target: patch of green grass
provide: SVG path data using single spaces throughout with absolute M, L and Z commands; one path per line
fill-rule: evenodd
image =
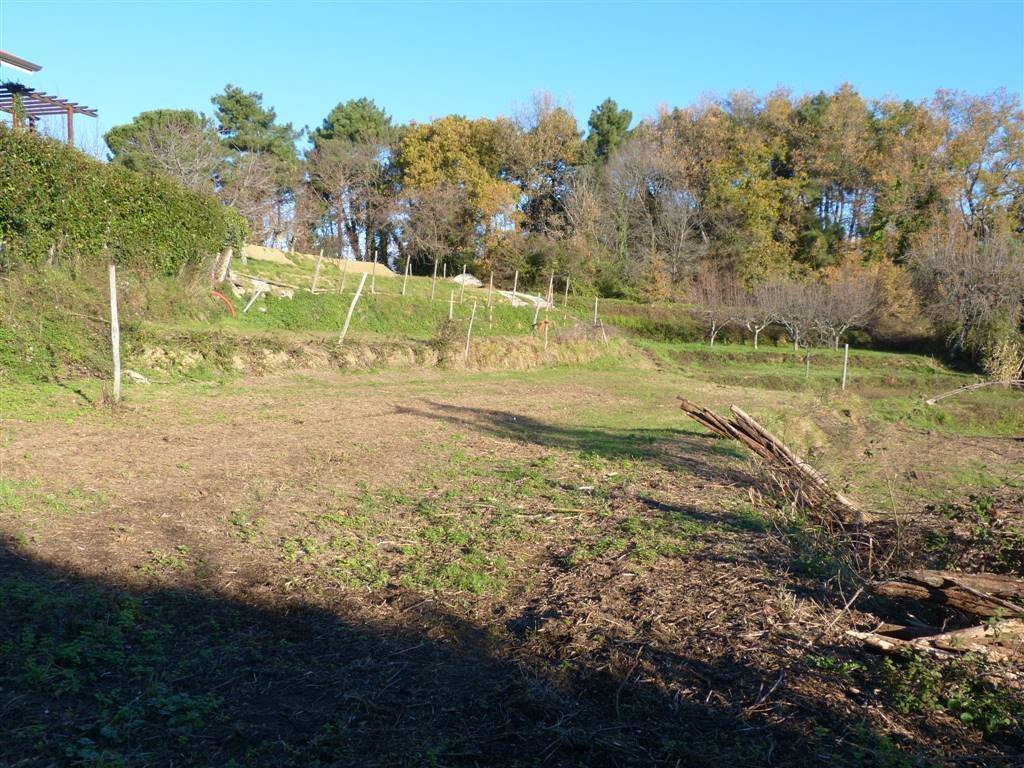
M 311 537 L 304 536 L 300 537 L 285 537 L 281 543 L 281 547 L 285 560 L 289 562 L 294 562 L 314 556 L 321 552 L 323 548 L 320 542 Z
M 717 344 L 713 347 L 705 343 L 669 343 L 644 340 L 640 345 L 665 365 L 678 369 L 701 379 L 723 385 L 747 387 L 758 390 L 827 393 L 839 391 L 844 352 L 825 348 L 795 351 L 785 346 L 762 345 L 757 351 L 750 344 Z M 870 399 L 933 393 L 971 381 L 968 376 L 950 371 L 933 358 L 924 355 L 904 354 L 859 349 L 851 351 L 848 374 L 848 391 Z
M 49 492 L 41 490 L 36 483 L 15 481 L 8 479 L 0 479 L 0 514 L 6 513 L 17 516 L 27 513 L 61 516 L 68 516 L 96 511 L 107 500 L 102 493 L 88 491 L 75 487 L 62 492 Z
M 181 572 L 187 570 L 191 553 L 190 548 L 186 545 L 180 545 L 172 552 L 156 549 L 150 551 L 150 559 L 141 568 L 142 572 L 149 575 L 157 575 L 164 572 Z
M 520 461 L 484 458 L 464 452 L 456 439 L 439 446 L 444 453 L 435 469 L 425 470 L 415 491 L 362 484 L 351 498 L 339 497 L 336 508 L 311 518 L 307 528 L 281 539 L 281 551 L 286 562 L 306 563 L 340 583 L 354 587 L 373 589 L 395 582 L 412 589 L 495 596 L 505 590 L 516 573 L 517 544 L 556 529 L 575 529 L 577 551 L 572 560 L 622 553 L 640 565 L 664 557 L 677 557 L 691 550 L 697 537 L 710 529 L 706 524 L 669 513 L 616 519 L 610 516 L 615 484 L 626 480 L 620 472 L 609 469 L 622 464 L 591 456 L 583 460 L 551 454 Z
M 928 406 L 921 397 L 897 396 L 871 399 L 869 403 L 872 413 L 882 421 L 898 423 L 921 430 L 930 430 L 948 434 L 972 436 L 1013 436 L 1024 434 L 1024 409 L 1020 405 L 1021 395 L 1020 391 L 992 389 L 966 393 Z M 927 390 L 937 394 L 941 387 Z
M 62 385 L 92 378 L 108 378 L 112 370 L 109 329 L 109 302 L 106 267 L 89 266 L 76 271 L 63 267 L 13 269 L 0 284 L 0 392 L 11 385 L 44 383 Z M 143 323 L 172 320 L 176 323 L 209 321 L 221 312 L 206 286 L 200 287 L 177 278 L 126 270 L 118 271 L 122 344 L 129 351 Z M 9 416 L 6 408 L 0 408 L 0 415 Z
M 684 516 L 668 516 L 642 517 L 638 515 L 630 515 L 616 524 L 611 530 L 600 526 L 585 533 L 576 543 L 565 559 L 566 564 L 573 567 L 595 560 L 624 557 L 635 563 L 648 564 L 662 557 L 681 557 L 693 550 L 697 536 L 707 532 L 708 527 Z
M 6 382 L 0 376 L 0 420 L 13 420 L 29 422 L 72 421 L 84 418 L 98 418 L 109 417 L 109 411 L 98 407 L 103 397 L 105 382 L 94 379 L 76 378 L 72 383 L 56 384 L 52 383 Z
M 937 508 L 944 516 L 966 528 L 972 546 L 980 550 L 998 569 L 1024 576 L 1024 522 L 1012 517 L 997 516 L 997 501 L 990 493 L 980 492 L 970 495 L 964 503 L 944 503 Z M 932 530 L 925 537 L 925 548 L 936 560 L 941 568 L 952 554 L 948 534 Z
M 135 764 L 128 756 L 140 735 L 155 729 L 168 741 L 184 743 L 194 735 L 221 723 L 222 699 L 214 692 L 189 687 L 181 681 L 203 679 L 195 675 L 210 659 L 202 653 L 176 654 L 172 648 L 178 634 L 137 598 L 94 589 L 68 591 L 50 588 L 45 583 L 19 578 L 0 579 L 0 624 L 18 631 L 0 631 L 0 680 L 19 691 L 61 702 L 61 708 L 79 708 L 75 729 L 56 727 L 48 712 L 35 723 L 24 722 L 16 738 L 24 757 L 49 755 L 53 758 L 42 762 L 91 766 L 118 766 Z M 201 616 L 192 630 L 204 624 Z
M 504 587 L 509 574 L 508 563 L 503 556 L 469 547 L 460 552 L 456 558 L 448 562 L 443 562 L 414 559 L 404 567 L 399 581 L 405 586 L 437 590 L 463 592 L 477 595 L 499 593 Z
M 425 296 L 417 280 L 417 290 L 404 296 L 396 293 L 394 284 L 390 280 L 386 286 L 378 280 L 379 294 L 369 294 L 367 286 L 357 305 L 351 321 L 350 332 L 353 336 L 399 337 L 425 340 L 433 337 L 439 324 L 449 316 L 449 293 L 439 291 L 435 300 L 431 302 L 428 291 Z M 315 294 L 298 291 L 292 299 L 269 297 L 263 300 L 259 308 L 235 319 L 220 321 L 224 327 L 243 329 L 306 331 L 339 333 L 345 321 L 355 287 L 350 283 L 347 294 Z M 529 335 L 533 328 L 534 307 L 513 307 L 505 301 L 495 303 L 489 312 L 485 305 L 486 296 L 472 294 L 478 303 L 473 332 L 474 337 Z M 463 337 L 472 311 L 472 300 L 455 304 L 452 314 Z
M 342 553 L 331 558 L 327 572 L 332 579 L 347 586 L 369 589 L 379 589 L 387 586 L 391 578 L 390 573 L 380 560 L 374 542 L 368 541 L 357 542 L 335 536 L 329 543 L 330 550 Z
M 31 490 L 28 484 L 0 478 L 0 513 L 17 515 L 21 513 L 31 497 Z

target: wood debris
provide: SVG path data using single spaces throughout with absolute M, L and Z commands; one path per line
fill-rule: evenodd
M 722 437 L 737 440 L 760 457 L 774 470 L 783 474 L 802 488 L 805 496 L 818 503 L 825 503 L 837 508 L 845 522 L 860 524 L 870 522 L 870 517 L 841 493 L 833 489 L 823 475 L 789 448 L 780 440 L 749 415 L 735 405 L 731 406 L 732 419 L 727 419 L 680 396 L 681 409 L 696 421 Z
M 902 574 L 896 578 L 875 583 L 870 587 L 873 593 L 884 597 L 912 599 L 947 606 L 975 616 L 986 617 L 1024 617 L 1024 607 L 1015 603 L 1010 599 L 1024 600 L 1024 580 L 1006 575 L 982 573 L 976 574 L 929 570 L 919 570 Z
M 976 625 L 951 629 L 925 626 L 910 615 L 908 625 L 884 624 L 871 631 L 850 630 L 846 633 L 874 651 L 890 654 L 919 652 L 936 659 L 951 660 L 971 652 L 994 662 L 1019 662 L 1024 660 L 1024 579 L 993 573 L 966 573 L 936 570 L 913 570 L 888 579 L 870 582 L 866 585 L 874 595 L 897 600 L 907 600 L 951 609 L 959 614 L 962 624 L 964 614 L 985 621 Z M 681 409 L 696 421 L 721 437 L 737 440 L 765 461 L 771 470 L 782 475 L 800 488 L 807 500 L 837 512 L 846 523 L 854 523 L 871 540 L 873 518 L 831 487 L 825 477 L 740 408 L 731 405 L 732 418 L 725 418 L 680 396 Z M 1005 676 L 1017 679 L 1017 672 L 1006 672 Z M 855 539 L 848 538 L 848 543 L 854 545 Z
M 909 628 L 896 626 L 879 629 L 873 632 L 847 631 L 846 635 L 859 640 L 872 649 L 885 654 L 919 652 L 940 660 L 951 660 L 968 653 L 980 655 L 994 662 L 1004 662 L 1019 659 L 1024 651 L 1024 621 L 1017 619 L 1009 619 L 950 631 L 906 637 Z

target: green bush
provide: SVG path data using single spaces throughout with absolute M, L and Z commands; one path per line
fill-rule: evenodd
M 221 250 L 226 245 L 241 246 L 248 231 L 242 216 L 220 204 L 214 196 L 185 190 L 167 178 L 102 163 L 58 141 L 0 126 L 0 270 L 16 264 L 66 263 L 112 259 L 121 264 L 155 268 L 170 275 Z M 109 257 L 102 252 L 107 244 Z

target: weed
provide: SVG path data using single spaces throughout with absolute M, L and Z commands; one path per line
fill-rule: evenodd
M 986 676 L 982 660 L 969 654 L 949 662 L 941 663 L 922 655 L 915 654 L 899 660 L 885 659 L 883 663 L 883 676 L 886 684 L 885 691 L 895 708 L 903 714 L 939 710 L 947 712 L 961 721 L 987 734 L 1002 732 L 1012 733 L 1024 719 L 1024 701 L 1018 692 L 999 686 Z
M 230 522 L 233 527 L 235 533 L 243 542 L 248 543 L 254 542 L 258 537 L 260 525 L 260 520 L 254 517 L 251 511 L 242 509 L 233 512 L 230 518 Z
M 175 553 L 157 549 L 149 551 L 150 560 L 141 567 L 142 572 L 152 576 L 165 571 L 185 571 L 188 566 L 187 558 L 191 552 L 186 545 L 181 545 L 176 548 Z
M 864 671 L 867 667 L 862 662 L 854 660 L 843 660 L 833 655 L 821 656 L 812 655 L 807 657 L 809 662 L 818 669 L 829 674 L 839 677 L 845 681 L 851 681 L 856 673 Z

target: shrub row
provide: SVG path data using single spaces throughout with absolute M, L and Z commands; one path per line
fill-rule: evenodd
M 118 263 L 155 268 L 170 275 L 221 250 L 226 245 L 240 246 L 248 232 L 243 217 L 220 203 L 214 196 L 185 190 L 169 179 L 102 163 L 58 141 L 0 126 L 0 269 L 6 269 L 17 263 L 34 264 L 45 262 L 113 259 Z M 107 244 L 109 257 L 102 252 Z

